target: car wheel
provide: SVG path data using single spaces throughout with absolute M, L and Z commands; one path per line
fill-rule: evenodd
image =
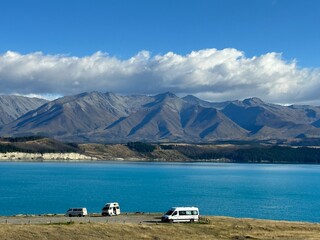
M 190 223 L 194 223 L 194 219 L 190 219 Z
M 69 217 L 72 217 L 72 214 L 69 214 Z
M 172 225 L 173 221 L 172 218 L 171 220 L 170 218 L 169 223 L 171 223 Z
M 78 213 L 78 217 L 81 217 L 83 215 L 79 214 Z

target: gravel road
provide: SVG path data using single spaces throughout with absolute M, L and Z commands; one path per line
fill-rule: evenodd
M 55 224 L 72 222 L 87 223 L 91 222 L 95 222 L 108 223 L 106 222 L 115 223 L 141 223 L 145 224 L 156 223 L 161 223 L 161 214 L 149 213 L 123 213 L 117 216 L 107 217 L 103 217 L 98 214 L 91 214 L 87 216 L 83 217 L 66 217 L 62 214 L 57 214 L 35 215 L 27 215 L 5 216 L 0 216 L 0 224 Z

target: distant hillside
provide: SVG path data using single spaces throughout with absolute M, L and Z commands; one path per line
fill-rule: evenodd
M 194 144 L 151 144 L 140 142 L 131 142 L 127 144 L 114 144 L 110 145 L 106 144 L 82 144 L 79 146 L 82 150 L 84 154 L 98 159 L 111 160 L 121 159 L 131 161 L 129 160 L 160 161 L 180 161 L 185 162 L 198 161 L 240 163 L 281 163 L 320 164 L 320 148 L 300 147 L 278 146 L 255 144 L 257 143 L 235 144 L 222 144 L 222 143 L 198 145 Z
M 37 98 L 31 98 L 19 96 L 7 95 L 0 95 L 0 127 L 5 124 L 9 123 L 13 121 L 24 114 L 39 107 L 49 101 L 46 100 Z
M 125 143 L 131 141 L 166 142 L 208 143 L 218 141 L 254 141 L 265 141 L 279 143 L 296 143 L 307 142 L 312 145 L 318 143 L 320 138 L 320 107 L 312 106 L 301 106 L 297 105 L 287 106 L 266 103 L 257 98 L 251 98 L 240 101 L 228 101 L 220 103 L 208 102 L 192 96 L 181 98 L 169 92 L 152 96 L 137 95 L 123 96 L 112 93 L 89 92 L 71 96 L 67 96 L 44 104 L 35 109 L 28 112 L 3 126 L 0 132 L 1 136 L 25 136 L 40 135 L 54 138 L 62 141 L 75 142 Z
M 42 137 L 38 137 L 29 137 L 7 138 L 0 138 L 0 152 L 4 153 L 9 152 L 14 152 L 37 153 L 68 153 L 73 152 L 80 153 L 81 151 L 76 144 L 68 144 L 57 141 L 56 140 Z
M 72 153 L 81 154 L 81 158 L 77 159 L 88 160 L 112 160 L 141 161 L 192 162 L 196 161 L 203 162 L 253 163 L 279 163 L 320 164 L 320 148 L 304 147 L 277 146 L 251 142 L 238 142 L 232 143 L 224 142 L 212 144 L 159 143 L 133 142 L 129 142 L 125 144 L 99 144 L 95 143 L 85 144 L 79 144 L 63 143 L 56 140 L 43 137 L 32 136 L 34 137 L 0 138 L 0 153 L 5 153 L 12 152 L 45 154 L 50 153 Z M 23 154 L 19 159 L 24 160 Z

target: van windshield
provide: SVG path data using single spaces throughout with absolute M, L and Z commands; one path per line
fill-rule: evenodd
M 171 215 L 174 211 L 173 210 L 169 210 L 165 215 Z

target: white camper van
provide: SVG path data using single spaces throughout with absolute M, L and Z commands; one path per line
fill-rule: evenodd
M 87 210 L 86 208 L 71 208 L 66 212 L 65 216 L 72 217 L 74 216 L 83 217 L 88 215 Z
M 161 218 L 162 222 L 171 222 L 169 223 L 178 222 L 191 222 L 191 223 L 199 221 L 199 209 L 196 207 L 173 207 L 167 211 Z
M 117 202 L 113 202 L 111 203 L 106 203 L 104 207 L 102 209 L 102 216 L 110 216 L 119 215 L 120 213 L 120 207 L 118 203 Z

